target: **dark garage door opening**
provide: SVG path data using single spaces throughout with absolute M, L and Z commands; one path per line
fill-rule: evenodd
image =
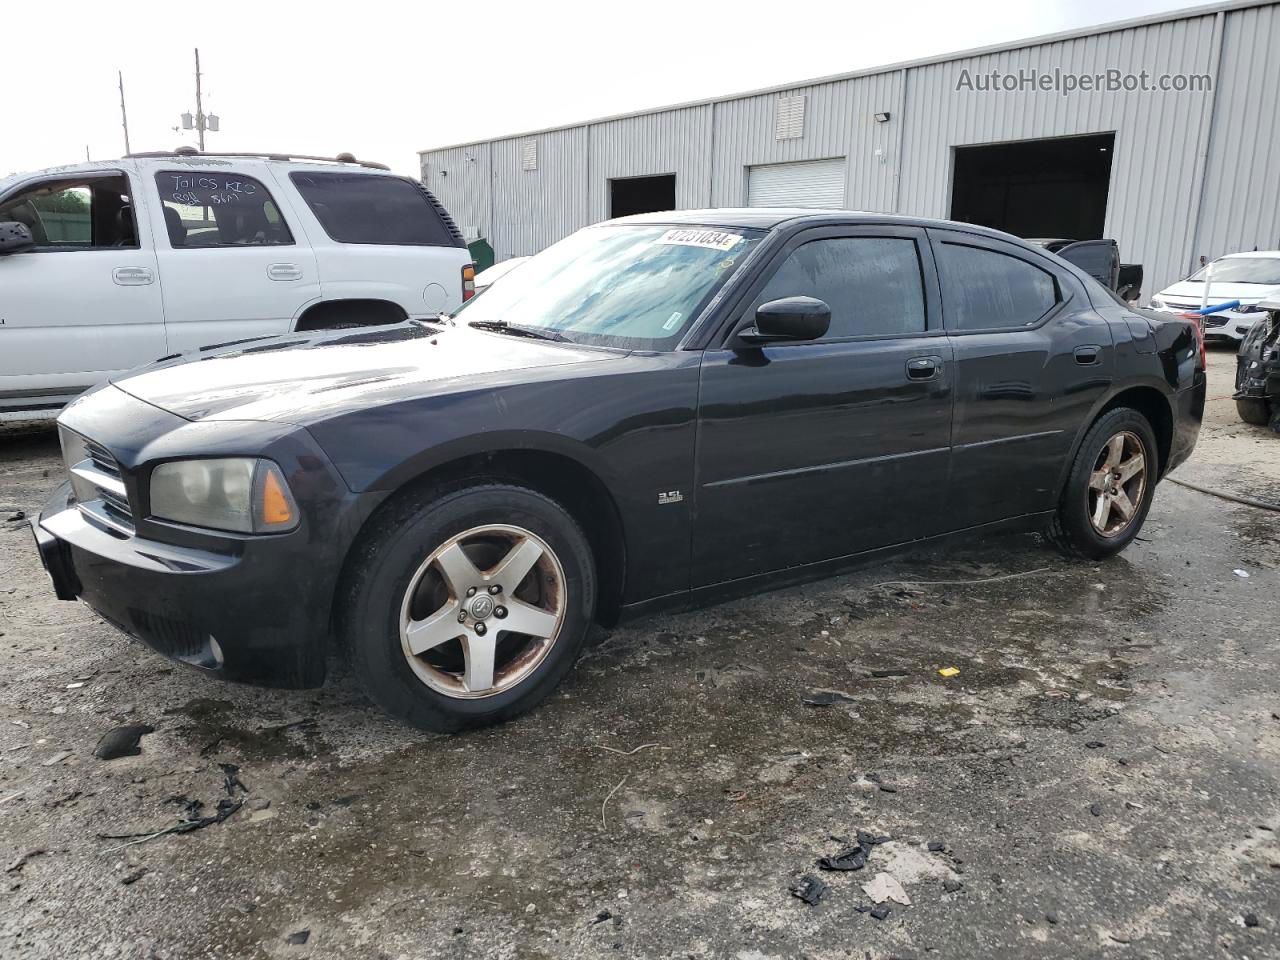
M 669 211 L 675 209 L 675 174 L 614 179 L 609 180 L 610 194 L 610 217 L 618 217 L 653 212 Z
M 1115 134 L 1107 134 L 956 148 L 951 219 L 992 227 L 1022 237 L 1088 239 L 1102 239 Z

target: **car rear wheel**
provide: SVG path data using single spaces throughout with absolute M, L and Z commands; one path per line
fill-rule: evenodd
M 1245 423 L 1257 425 L 1267 425 L 1270 420 L 1270 406 L 1268 400 L 1264 398 L 1246 397 L 1236 398 L 1236 405 L 1239 418 Z
M 575 521 L 560 505 L 536 491 L 509 484 L 486 483 L 448 492 L 425 503 L 405 503 L 383 516 L 362 543 L 345 602 L 344 634 L 355 672 L 370 697 L 389 713 L 425 729 L 448 732 L 499 722 L 527 711 L 547 697 L 568 673 L 581 652 L 594 610 L 595 576 L 589 544 Z
M 1148 421 L 1140 412 L 1131 408 L 1118 408 L 1105 413 L 1087 433 L 1072 465 L 1062 497 L 1049 529 L 1050 538 L 1066 555 L 1101 560 L 1120 552 L 1139 532 L 1150 507 L 1158 474 L 1158 455 L 1154 434 Z

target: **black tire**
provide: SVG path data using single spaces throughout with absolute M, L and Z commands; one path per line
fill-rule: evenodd
M 1271 414 L 1269 401 L 1264 398 L 1246 397 L 1236 398 L 1236 406 L 1239 418 L 1246 423 L 1256 425 L 1267 425 L 1270 421 Z
M 389 508 L 357 545 L 343 599 L 340 629 L 355 675 L 370 698 L 390 714 L 420 728 L 440 732 L 454 732 L 505 721 L 533 708 L 548 696 L 572 669 L 582 650 L 595 611 L 596 577 L 590 546 L 579 526 L 562 506 L 537 491 L 504 482 L 479 481 L 472 485 L 407 500 Z M 549 547 L 563 572 L 563 620 L 548 652 L 529 673 L 509 688 L 479 699 L 463 699 L 431 688 L 415 671 L 401 643 L 401 609 L 410 586 L 431 554 L 459 533 L 488 525 L 515 526 L 533 534 Z
M 1113 556 L 1125 548 L 1140 531 L 1152 502 L 1159 469 L 1158 447 L 1151 425 L 1143 414 L 1133 408 L 1119 407 L 1104 413 L 1088 431 L 1074 459 L 1057 509 L 1048 529 L 1048 537 L 1057 548 L 1069 557 L 1098 560 Z M 1112 438 L 1122 433 L 1133 435 L 1140 441 L 1146 465 L 1146 474 L 1140 499 L 1126 526 L 1112 535 L 1104 537 L 1094 526 L 1090 518 L 1090 478 Z

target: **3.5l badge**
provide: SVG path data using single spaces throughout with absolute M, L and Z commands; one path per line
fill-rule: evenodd
M 672 490 L 671 491 L 659 492 L 657 496 L 657 501 L 659 505 L 671 504 L 680 502 L 684 499 L 680 490 Z

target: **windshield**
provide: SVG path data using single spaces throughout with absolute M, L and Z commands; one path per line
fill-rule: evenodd
M 671 349 L 764 234 L 760 231 L 694 226 L 609 225 L 582 229 L 530 259 L 469 302 L 457 313 L 460 323 L 497 324 L 536 329 L 574 342 L 634 349 Z
M 1280 285 L 1280 258 L 1246 257 L 1219 258 L 1210 265 L 1212 272 L 1211 282 L 1227 282 L 1272 285 Z M 1189 280 L 1195 282 L 1204 282 L 1209 266 L 1192 275 Z

